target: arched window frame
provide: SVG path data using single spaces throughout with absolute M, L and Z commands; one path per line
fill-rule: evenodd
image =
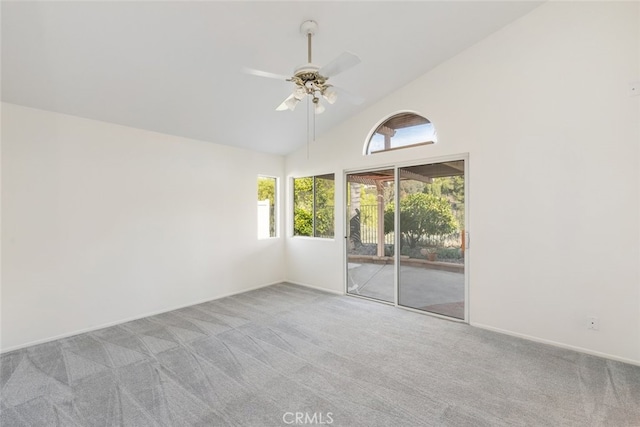
M 434 128 L 434 135 L 437 135 L 434 123 L 421 113 L 411 110 L 401 110 L 388 115 L 376 123 L 369 132 L 365 141 L 363 148 L 363 156 L 367 156 L 402 149 L 428 145 L 432 145 L 437 143 L 437 137 L 432 141 L 427 141 L 388 149 L 384 150 L 380 150 L 373 152 L 369 152 L 369 148 L 373 137 L 379 127 L 397 116 L 405 114 L 412 114 L 421 117 L 431 123 Z

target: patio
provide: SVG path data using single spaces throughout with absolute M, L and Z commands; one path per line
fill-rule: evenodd
M 399 305 L 427 311 L 460 319 L 464 319 L 464 275 L 463 271 L 455 272 L 420 266 L 401 265 L 400 270 L 399 295 Z M 394 263 L 381 264 L 361 262 L 349 262 L 348 267 L 348 293 L 390 302 L 394 302 Z

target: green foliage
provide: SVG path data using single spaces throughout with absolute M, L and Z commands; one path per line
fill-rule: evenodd
M 426 184 L 422 182 L 414 180 L 406 179 L 408 180 L 401 180 L 399 188 L 401 198 L 405 196 L 410 194 L 424 192 Z
M 425 185 L 423 192 L 427 194 L 433 194 L 433 195 L 446 198 L 450 203 L 455 217 L 459 224 L 464 224 L 464 201 L 465 197 L 464 192 L 464 176 L 451 176 L 447 177 L 434 178 L 431 183 Z
M 305 209 L 299 208 L 295 208 L 294 213 L 294 235 L 303 236 L 313 236 L 313 221 L 311 212 Z
M 258 177 L 258 200 L 264 200 L 268 199 L 272 206 L 275 202 L 275 197 L 276 183 L 274 178 L 264 177 Z
M 457 228 L 457 223 L 448 200 L 443 197 L 439 197 L 432 194 L 418 193 L 414 193 L 402 198 L 400 202 L 400 229 L 402 233 L 402 243 L 408 243 L 410 248 L 414 248 L 423 236 L 441 236 L 453 233 Z M 385 210 L 385 233 L 393 232 L 394 216 L 394 204 L 390 203 Z
M 444 247 L 446 248 L 437 248 L 436 252 L 438 259 L 446 260 L 449 259 L 449 260 L 456 259 L 460 259 L 462 258 L 462 254 L 461 249 L 457 248 L 448 248 Z
M 294 235 L 305 236 L 313 236 L 313 177 L 307 177 L 294 179 Z
M 333 205 L 325 208 L 320 209 L 316 209 L 316 219 L 315 223 L 316 227 L 315 237 L 334 237 L 334 210 Z
M 312 211 L 313 207 L 313 177 L 306 177 L 304 178 L 298 178 L 294 179 L 294 205 L 297 207 L 311 211 Z
M 315 232 L 314 236 L 319 237 L 334 237 L 334 211 L 335 189 L 335 182 L 332 175 L 330 179 L 326 178 L 316 177 L 315 182 Z

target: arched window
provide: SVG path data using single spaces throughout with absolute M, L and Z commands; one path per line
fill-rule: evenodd
M 437 136 L 435 128 L 431 122 L 426 118 L 412 112 L 402 112 L 392 116 L 380 124 L 371 134 L 366 146 L 365 154 L 367 155 L 387 151 L 421 145 L 434 144 L 437 140 Z

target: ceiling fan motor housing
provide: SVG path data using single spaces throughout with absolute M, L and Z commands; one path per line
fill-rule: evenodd
M 298 86 L 299 86 L 304 88 L 307 94 L 315 96 L 317 92 L 323 93 L 328 86 L 326 83 L 327 78 L 326 78 L 318 73 L 319 67 L 313 64 L 306 64 L 299 67 L 294 71 L 294 75 L 290 80 Z
M 302 23 L 300 27 L 300 31 L 302 35 L 306 37 L 308 34 L 314 35 L 318 29 L 318 25 L 316 21 L 312 20 L 307 20 Z

